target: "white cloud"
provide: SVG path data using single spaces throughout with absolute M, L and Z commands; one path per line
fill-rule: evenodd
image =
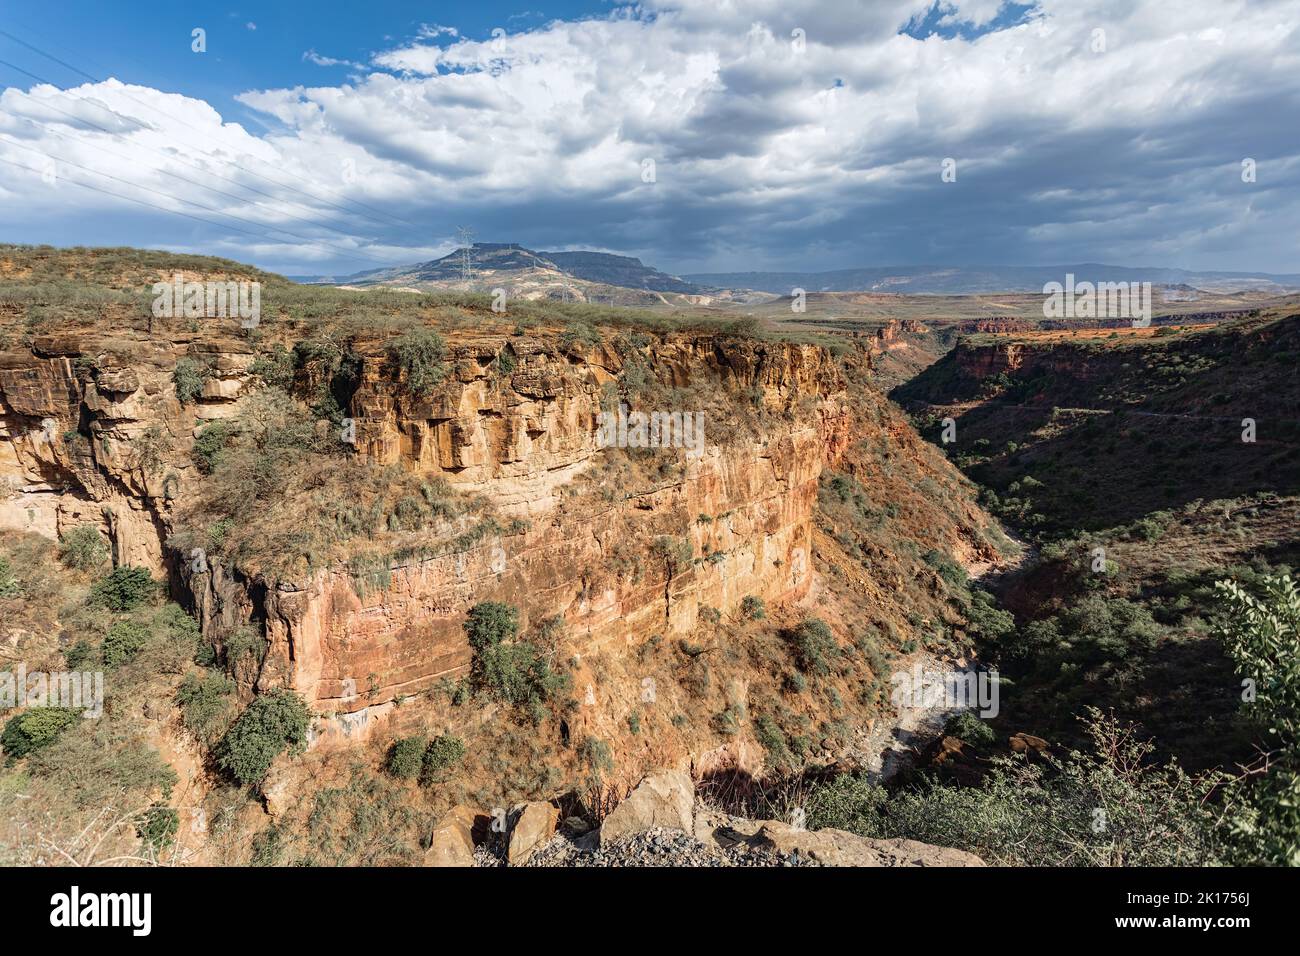
M 306 62 L 310 62 L 321 67 L 347 66 L 356 69 L 366 69 L 365 65 L 355 61 L 324 56 L 312 49 L 304 52 L 301 58 Z
M 671 267 L 789 263 L 832 266 L 930 256 L 1038 261 L 1069 258 L 1148 259 L 1153 248 L 1169 263 L 1282 269 L 1300 250 L 1294 231 L 1300 101 L 1293 78 L 1300 67 L 1300 3 L 1186 0 L 1175 18 L 1156 0 L 1043 0 L 1031 22 L 967 39 L 899 35 L 900 27 L 930 8 L 929 0 L 837 3 L 796 0 L 651 0 L 600 19 L 557 21 L 483 40 L 463 38 L 452 27 L 425 25 L 414 39 L 375 55 L 369 67 L 307 51 L 304 61 L 367 71 L 339 85 L 247 91 L 238 100 L 275 123 L 262 137 L 226 123 L 206 104 L 132 87 L 131 96 L 193 118 L 202 135 L 116 94 L 112 82 L 69 91 L 4 92 L 3 131 L 43 148 L 63 145 L 42 127 L 78 138 L 87 156 L 105 136 L 49 111 L 51 104 L 115 130 L 115 150 L 168 146 L 277 197 L 244 214 L 269 221 L 291 214 L 345 224 L 343 196 L 427 228 L 353 220 L 349 240 L 321 231 L 331 241 L 384 253 L 449 237 L 454 221 L 474 221 L 482 238 L 622 248 Z M 941 9 L 945 17 L 981 28 L 992 22 L 1002 5 L 994 0 L 958 0 Z M 246 176 L 240 166 L 267 172 L 324 198 L 313 200 Z M 1247 192 L 1232 167 L 1248 154 L 1260 161 L 1260 180 Z M 159 157 L 143 153 L 131 175 L 162 185 Z M 942 158 L 958 159 L 958 183 L 939 182 Z M 0 167 L 0 184 L 19 196 L 18 171 Z M 1094 29 L 1105 30 L 1106 52 L 1093 53 L 1090 43 Z M 641 181 L 644 159 L 655 159 L 657 182 Z M 113 113 L 98 111 L 77 97 L 102 99 Z

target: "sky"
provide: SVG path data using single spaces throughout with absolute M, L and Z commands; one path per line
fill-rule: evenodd
M 248 3 L 107 2 L 10 0 L 0 12 L 0 241 L 65 245 L 128 245 L 225 256 L 291 275 L 335 275 L 434 258 L 456 248 L 458 226 L 484 241 L 622 253 L 675 273 L 916 265 L 1038 265 L 1081 262 L 1300 273 L 1300 0 L 938 0 L 689 0 L 420 3 L 393 0 Z

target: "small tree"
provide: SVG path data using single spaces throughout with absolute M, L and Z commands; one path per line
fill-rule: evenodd
M 93 525 L 84 524 L 76 526 L 68 531 L 60 538 L 59 559 L 67 567 L 79 570 L 94 570 L 100 567 L 107 561 L 110 551 L 107 543 Z
M 92 604 L 98 604 L 118 612 L 129 611 L 152 599 L 157 591 L 157 586 L 146 568 L 124 565 L 114 569 L 92 585 L 89 599 Z
M 1226 613 L 1218 631 L 1243 683 L 1243 711 L 1258 729 L 1269 751 L 1261 768 L 1236 784 L 1229 795 L 1233 813 L 1229 824 L 1247 863 L 1300 866 L 1300 732 L 1300 595 L 1290 575 L 1264 577 L 1257 597 L 1233 581 L 1220 581 L 1217 585 Z
M 476 651 L 481 651 L 514 638 L 518 632 L 518 610 L 514 606 L 499 602 L 489 601 L 479 603 L 470 609 L 464 627 L 471 647 Z
M 131 620 L 123 620 L 115 623 L 109 628 L 102 645 L 102 656 L 105 667 L 115 667 L 127 661 L 144 647 L 148 639 L 148 630 L 141 625 Z
M 830 672 L 832 661 L 839 656 L 839 648 L 828 625 L 821 618 L 810 617 L 801 622 L 791 634 L 791 643 L 794 650 L 797 665 L 803 672 L 824 675 Z
M 179 828 L 179 814 L 175 809 L 156 802 L 144 811 L 136 823 L 137 834 L 143 842 L 155 855 L 171 845 Z
M 173 381 L 175 385 L 177 398 L 182 405 L 190 404 L 197 400 L 202 394 L 203 388 L 210 375 L 210 370 L 188 358 L 183 358 L 178 361 L 173 373 Z
M 465 753 L 465 745 L 459 737 L 447 734 L 433 738 L 424 754 L 421 773 L 421 783 L 427 785 L 438 781 L 445 771 L 460 761 Z
M 444 341 L 438 333 L 430 329 L 419 328 L 408 332 L 398 337 L 389 347 L 389 356 L 405 372 L 408 388 L 417 395 L 426 396 L 445 378 L 447 371 L 444 361 L 446 351 Z
M 400 738 L 390 747 L 384 767 L 389 774 L 399 779 L 411 780 L 417 778 L 420 774 L 425 755 L 426 741 L 422 736 Z
M 0 734 L 0 744 L 9 762 L 21 759 L 36 750 L 51 744 L 80 718 L 82 712 L 74 709 L 48 707 L 31 709 L 8 720 Z
M 553 674 L 546 656 L 532 642 L 514 640 L 518 632 L 518 612 L 515 607 L 499 602 L 483 602 L 471 608 L 464 626 L 473 654 L 470 677 L 471 684 L 475 690 L 486 689 L 496 698 L 526 710 L 535 724 L 545 717 L 544 702 L 568 684 L 567 675 Z
M 287 749 L 297 752 L 305 747 L 307 730 L 310 718 L 306 703 L 295 693 L 285 688 L 255 699 L 237 720 L 223 739 L 218 757 L 218 763 L 244 785 L 261 785 L 274 759 Z

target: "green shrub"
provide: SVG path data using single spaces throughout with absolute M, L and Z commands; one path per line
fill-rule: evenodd
M 183 358 L 178 361 L 173 373 L 173 381 L 175 385 L 177 398 L 182 405 L 191 404 L 201 397 L 203 388 L 211 373 L 209 368 L 187 358 Z
M 755 720 L 755 737 L 766 751 L 768 768 L 774 770 L 787 770 L 794 766 L 795 758 L 791 751 L 785 734 L 771 717 L 764 715 Z
M 525 710 L 536 723 L 545 717 L 544 703 L 569 685 L 568 676 L 553 672 L 545 655 L 531 642 L 513 640 L 518 633 L 518 612 L 515 607 L 498 602 L 483 602 L 470 609 L 464 626 L 473 653 L 470 676 L 474 690 L 485 689 L 495 698 Z
M 179 828 L 179 815 L 176 810 L 163 804 L 155 803 L 148 808 L 136 822 L 137 834 L 146 846 L 156 854 L 171 845 Z
M 224 732 L 234 705 L 236 687 L 233 681 L 220 672 L 208 671 L 201 675 L 193 672 L 187 674 L 177 693 L 177 703 L 181 711 L 182 724 L 194 737 L 208 747 L 213 746 Z
M 514 638 L 518 631 L 518 609 L 514 606 L 499 602 L 488 601 L 479 603 L 470 609 L 464 626 L 471 649 L 478 651 Z
M 748 595 L 742 600 L 741 607 L 742 614 L 746 619 L 753 620 L 760 620 L 766 617 L 766 610 L 764 601 L 761 598 L 754 595 Z
M 975 747 L 984 747 L 993 744 L 997 736 L 987 722 L 970 711 L 964 711 L 947 720 L 943 731 L 945 735 L 956 737 Z
M 925 563 L 934 569 L 950 588 L 959 589 L 966 587 L 968 579 L 967 572 L 947 555 L 940 551 L 932 549 L 923 556 Z
M 231 427 L 222 422 L 214 422 L 201 430 L 195 439 L 191 454 L 192 459 L 197 469 L 204 475 L 211 475 L 217 468 L 222 453 L 232 435 Z
M 257 355 L 249 368 L 250 373 L 259 377 L 268 385 L 289 391 L 293 383 L 295 371 L 295 355 L 277 343 L 269 352 Z
M 1233 581 L 1221 581 L 1217 585 L 1225 614 L 1217 630 L 1244 686 L 1254 693 L 1243 693 L 1243 712 L 1258 730 L 1267 753 L 1262 762 L 1267 771 L 1236 782 L 1228 792 L 1229 824 L 1241 863 L 1300 866 L 1300 730 L 1300 595 L 1290 575 L 1268 575 L 1259 582 L 1257 597 Z
M 0 733 L 0 746 L 4 751 L 8 762 L 21 759 L 34 751 L 49 745 L 81 718 L 83 712 L 75 709 L 46 707 L 31 709 L 9 719 Z
M 152 599 L 157 591 L 157 586 L 146 568 L 124 565 L 116 568 L 93 584 L 89 596 L 90 603 L 106 607 L 111 610 L 120 612 L 129 611 Z
M 571 351 L 593 348 L 601 344 L 602 338 L 599 332 L 588 322 L 575 320 L 568 322 L 558 338 L 559 345 L 562 351 Z
M 1048 618 L 1032 622 L 1024 628 L 1017 643 L 1009 648 L 1013 656 L 1027 660 L 1039 672 L 1058 673 L 1063 663 L 1086 667 L 1132 659 L 1140 660 L 1153 650 L 1162 630 L 1146 607 L 1126 599 L 1091 593 L 1074 605 Z
M 421 774 L 421 783 L 427 785 L 439 781 L 446 770 L 458 763 L 465 755 L 465 745 L 459 737 L 447 734 L 433 738 L 423 755 Z
M 305 747 L 307 730 L 310 718 L 306 703 L 293 691 L 282 689 L 256 698 L 235 722 L 221 742 L 218 764 L 244 785 L 257 785 L 263 781 L 274 759 L 287 749 L 298 751 Z
M 133 620 L 122 620 L 113 624 L 109 629 L 102 643 L 102 656 L 105 667 L 115 667 L 130 659 L 146 645 L 149 635 L 148 629 Z
M 824 675 L 830 672 L 832 662 L 839 656 L 839 648 L 829 627 L 822 619 L 813 617 L 804 619 L 790 634 L 790 640 L 798 667 L 806 673 Z
M 101 661 L 98 649 L 86 638 L 80 638 L 64 651 L 65 662 L 68 670 L 73 671 L 80 671 L 92 664 Z
M 888 796 L 864 777 L 845 776 L 814 790 L 807 803 L 808 826 L 841 828 L 870 837 L 905 838 L 972 851 L 991 864 L 1043 866 L 1134 866 L 1213 865 L 1222 861 L 1222 844 L 1215 811 L 1206 801 L 1218 778 L 1191 779 L 1175 765 L 1153 766 L 1149 760 L 1154 747 L 1115 720 L 1092 711 L 1084 722 L 1091 749 L 1031 762 L 1023 756 L 998 756 L 982 786 L 942 786 L 930 781 Z
M 578 750 L 578 756 L 593 774 L 598 775 L 611 771 L 614 766 L 611 749 L 604 740 L 589 735 L 580 744 Z
M 996 601 L 990 593 L 982 588 L 974 588 L 971 592 L 970 601 L 965 605 L 966 629 L 971 636 L 984 642 L 997 642 L 1009 637 L 1015 630 L 1015 620 L 1013 615 L 997 606 Z
M 102 566 L 108 559 L 110 552 L 108 544 L 94 526 L 89 524 L 76 525 L 60 538 L 59 552 L 59 560 L 67 567 L 79 570 L 93 570 Z
M 815 787 L 805 803 L 806 825 L 810 830 L 829 828 L 841 829 L 864 835 L 877 832 L 881 829 L 880 812 L 888 797 L 884 788 L 870 782 L 866 775 L 841 774 L 830 781 Z
M 11 598 L 22 594 L 22 588 L 13 571 L 10 562 L 4 556 L 0 554 L 0 598 Z
M 427 744 L 426 738 L 420 736 L 400 738 L 391 745 L 385 763 L 385 770 L 391 775 L 399 779 L 414 780 L 420 775 Z
M 406 386 L 417 395 L 428 395 L 445 377 L 448 371 L 444 361 L 446 350 L 442 337 L 436 331 L 421 328 L 405 333 L 393 341 L 389 347 L 390 358 L 406 375 Z

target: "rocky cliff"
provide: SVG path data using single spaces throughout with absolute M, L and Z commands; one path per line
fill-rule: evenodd
M 322 718 L 320 734 L 358 737 L 402 700 L 467 667 L 469 652 L 462 626 L 467 608 L 486 599 L 520 606 L 525 624 L 560 617 L 582 650 L 690 632 L 702 607 L 732 612 L 748 594 L 774 603 L 801 597 L 810 587 L 812 516 L 819 474 L 842 452 L 851 434 L 841 376 L 831 356 L 818 348 L 705 335 L 667 336 L 636 356 L 666 389 L 708 379 L 726 402 L 743 394 L 758 425 L 715 442 L 711 431 L 734 430 L 734 415 L 706 416 L 704 445 L 696 451 L 664 450 L 650 478 L 617 488 L 591 475 L 602 461 L 629 453 L 597 446 L 598 421 L 629 358 L 608 345 L 566 349 L 544 338 L 466 337 L 451 344 L 447 378 L 428 394 L 415 395 L 394 371 L 381 343 L 353 342 L 357 368 L 346 410 L 354 428 L 356 457 L 445 482 L 455 491 L 486 498 L 495 516 L 487 533 L 468 534 L 437 554 L 384 555 L 383 588 L 358 588 L 355 573 L 342 561 L 298 576 L 271 578 L 207 554 L 197 562 L 168 544 L 204 477 L 192 457 L 195 436 L 211 421 L 238 419 L 262 381 L 250 371 L 255 353 L 242 341 L 134 335 L 46 337 L 0 356 L 0 475 L 7 489 L 3 523 L 53 536 L 90 522 L 111 540 L 116 561 L 167 573 L 200 617 L 206 638 L 218 645 L 243 624 L 263 630 L 268 646 L 260 662 L 241 673 L 250 689 L 293 686 Z M 188 405 L 177 399 L 178 362 L 195 362 L 207 370 L 201 393 Z M 295 391 L 316 389 L 322 373 L 308 360 L 296 371 Z

